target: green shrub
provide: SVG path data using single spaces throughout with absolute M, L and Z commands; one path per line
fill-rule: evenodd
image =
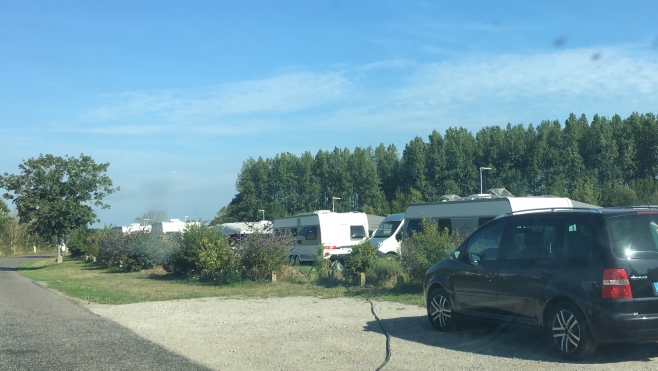
M 377 252 L 377 248 L 372 245 L 368 239 L 352 247 L 352 251 L 345 257 L 345 265 L 342 274 L 348 281 L 354 281 L 358 279 L 361 273 L 366 273 L 367 269 L 375 265 L 378 259 Z
M 214 278 L 218 277 L 223 273 L 227 274 L 232 273 L 235 266 L 234 254 L 227 237 L 213 227 L 210 227 L 198 224 L 189 224 L 185 232 L 181 235 L 180 248 L 172 256 L 169 262 L 174 273 L 199 278 Z
M 319 279 L 324 279 L 328 278 L 329 274 L 329 260 L 323 258 L 324 251 L 323 244 L 319 244 L 316 248 L 316 251 L 313 260 L 312 266 L 316 270 Z
M 149 269 L 157 266 L 166 264 L 168 260 L 180 247 L 180 234 L 168 234 L 141 232 L 136 232 L 129 235 L 124 235 L 124 239 L 127 239 L 125 257 L 122 268 L 126 271 L 138 271 L 144 269 Z
M 245 277 L 255 281 L 268 279 L 272 272 L 276 272 L 283 266 L 287 264 L 288 250 L 288 246 L 292 245 L 293 239 L 292 235 L 275 231 L 271 233 L 264 231 L 255 230 L 253 233 L 244 235 L 235 241 L 235 253 Z
M 399 260 L 394 258 L 379 258 L 374 264 L 366 269 L 366 282 L 374 286 L 388 288 L 395 287 L 397 283 L 397 276 L 405 276 L 404 270 Z
M 100 265 L 106 267 L 116 267 L 121 268 L 126 257 L 126 252 L 127 242 L 120 230 L 108 230 L 97 236 L 99 249 L 96 258 L 97 258 L 96 262 Z
M 439 231 L 437 223 L 424 218 L 421 222 L 421 231 L 413 233 L 402 240 L 401 247 L 401 264 L 409 276 L 409 282 L 418 284 L 423 282 L 427 270 L 433 265 L 449 255 L 459 243 L 461 239 L 458 234 L 452 235 L 447 230 Z

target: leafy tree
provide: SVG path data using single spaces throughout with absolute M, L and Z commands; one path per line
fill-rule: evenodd
M 375 150 L 374 156 L 378 174 L 380 179 L 380 187 L 389 203 L 395 198 L 396 192 L 400 186 L 400 157 L 396 147 L 392 144 L 387 147 L 386 148 L 382 142 Z
M 4 200 L 0 198 L 0 235 L 2 235 L 7 225 L 10 224 L 13 218 L 10 214 L 10 210 L 8 206 Z
M 66 156 L 62 157 L 42 154 L 37 158 L 30 158 L 19 165 L 20 173 L 16 175 L 3 174 L 0 178 L 0 187 L 10 191 L 2 196 L 12 201 L 16 206 L 20 223 L 28 224 L 29 231 L 40 236 L 45 240 L 57 239 L 58 245 L 72 231 L 98 221 L 93 207 L 107 209 L 111 205 L 103 203 L 102 199 L 120 189 L 112 187 L 112 180 L 105 174 L 110 163 L 97 164 L 91 157 L 81 154 L 79 158 Z
M 423 139 L 417 136 L 405 146 L 402 157 L 401 164 L 401 173 L 403 181 L 402 187 L 403 193 L 409 193 L 412 188 L 420 192 L 423 197 L 429 193 L 430 185 L 427 180 L 426 152 L 426 145 L 423 140 Z

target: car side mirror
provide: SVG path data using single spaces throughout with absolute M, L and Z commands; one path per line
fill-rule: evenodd
M 477 266 L 478 266 L 480 261 L 481 261 L 481 257 L 479 255 L 472 253 L 470 253 L 469 256 L 469 261 L 472 265 Z

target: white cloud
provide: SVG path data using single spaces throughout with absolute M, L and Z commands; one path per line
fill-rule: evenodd
M 316 107 L 342 99 L 350 89 L 351 81 L 338 71 L 324 74 L 306 72 L 277 76 L 267 79 L 224 84 L 212 87 L 189 90 L 168 90 L 148 92 L 130 92 L 111 97 L 115 101 L 108 105 L 96 108 L 84 114 L 82 119 L 94 122 L 118 120 L 141 115 L 154 115 L 167 121 L 189 120 L 196 121 L 203 118 L 270 113 L 291 112 Z
M 147 134 L 181 132 L 214 135 L 242 136 L 275 131 L 288 131 L 303 127 L 342 132 L 377 127 L 379 131 L 397 132 L 412 129 L 425 131 L 438 125 L 465 126 L 475 130 L 487 125 L 504 125 L 508 122 L 537 122 L 543 119 L 565 118 L 572 111 L 605 114 L 619 113 L 625 115 L 636 110 L 643 112 L 651 110 L 658 102 L 658 58 L 655 54 L 632 47 L 602 47 L 594 48 L 557 50 L 540 54 L 472 55 L 441 62 L 423 63 L 407 60 L 386 60 L 355 67 L 351 71 L 323 73 L 303 72 L 280 75 L 267 79 L 224 84 L 208 88 L 131 93 L 112 97 L 113 102 L 88 112 L 85 117 L 91 124 L 58 126 L 55 130 L 123 134 Z

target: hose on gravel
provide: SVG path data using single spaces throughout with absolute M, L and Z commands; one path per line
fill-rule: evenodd
M 376 371 L 380 371 L 387 363 L 390 359 L 391 355 L 390 344 L 390 335 L 386 330 L 382 324 L 380 319 L 375 312 L 374 305 L 373 303 L 369 298 L 368 301 L 371 305 L 371 311 L 380 326 L 386 337 L 386 357 L 384 361 L 376 370 Z
M 377 321 L 380 327 L 384 333 L 386 337 L 386 356 L 384 362 L 374 371 L 379 371 L 387 364 L 390 359 L 391 355 L 390 340 L 391 337 L 382 324 L 380 319 L 377 315 L 374 308 L 374 303 L 369 299 L 367 299 L 371 306 L 371 311 L 373 315 Z M 353 292 L 348 285 L 341 285 L 344 287 L 350 292 Z

